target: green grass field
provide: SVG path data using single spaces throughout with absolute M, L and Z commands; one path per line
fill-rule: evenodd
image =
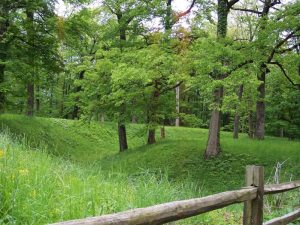
M 112 123 L 100 123 L 85 124 L 81 121 L 41 118 L 29 118 L 22 116 L 6 114 L 0 116 L 1 129 L 0 138 L 0 224 L 42 224 L 116 212 L 132 208 L 143 207 L 179 199 L 186 199 L 239 188 L 243 186 L 245 166 L 251 164 L 264 165 L 266 172 L 266 180 L 273 181 L 274 166 L 278 163 L 286 160 L 281 173 L 281 181 L 300 179 L 300 142 L 271 137 L 267 137 L 264 141 L 251 140 L 245 135 L 240 135 L 239 140 L 233 140 L 231 133 L 223 132 L 221 137 L 222 155 L 218 159 L 203 161 L 203 153 L 207 138 L 207 130 L 203 129 L 166 127 L 166 139 L 162 140 L 157 137 L 158 142 L 150 146 L 145 145 L 146 139 L 146 130 L 144 125 L 127 125 L 129 145 L 130 149 L 122 154 L 118 152 L 116 124 Z M 236 205 L 178 222 L 178 224 L 241 224 L 241 205 Z M 299 205 L 300 192 L 298 190 L 282 196 L 285 200 L 280 211 L 272 209 L 274 198 L 268 198 L 265 219 L 278 214 L 290 211 L 294 207 Z

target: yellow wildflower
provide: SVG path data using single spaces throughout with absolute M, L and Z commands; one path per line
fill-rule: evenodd
M 19 169 L 19 174 L 23 176 L 29 175 L 28 174 L 28 170 L 26 169 L 21 169 L 20 171 Z
M 0 149 L 0 158 L 4 157 L 5 153 L 6 152 L 2 149 Z

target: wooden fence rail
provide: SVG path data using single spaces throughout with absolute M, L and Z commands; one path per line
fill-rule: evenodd
M 244 206 L 243 225 L 277 225 L 286 224 L 300 218 L 300 209 L 278 218 L 276 218 L 265 223 L 263 223 L 263 196 L 267 194 L 273 194 L 288 191 L 300 187 L 300 180 L 296 181 L 279 184 L 269 185 L 264 185 L 264 169 L 260 166 L 246 166 L 246 185 L 248 186 L 239 190 L 223 192 L 205 197 L 171 202 L 143 208 L 139 208 L 113 214 L 82 219 L 68 221 L 56 223 L 51 225 L 77 225 L 81 224 L 90 225 L 142 225 L 151 224 L 156 225 L 178 220 L 194 216 L 217 209 L 233 204 L 244 202 Z

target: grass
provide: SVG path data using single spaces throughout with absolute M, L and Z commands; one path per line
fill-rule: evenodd
M 201 129 L 166 127 L 167 138 L 151 146 L 145 146 L 145 129 L 143 125 L 131 125 L 127 127 L 130 149 L 123 153 L 118 153 L 116 125 L 112 123 L 96 124 L 85 124 L 79 121 L 72 121 L 56 119 L 34 118 L 7 114 L 0 116 L 1 127 L 0 140 L 0 224 L 42 224 L 71 219 L 117 212 L 132 208 L 147 206 L 174 200 L 198 197 L 218 192 L 239 188 L 243 185 L 245 165 L 252 164 L 264 165 L 266 170 L 266 177 L 272 181 L 273 168 L 276 163 L 287 160 L 283 167 L 282 174 L 282 182 L 290 179 L 295 180 L 300 178 L 300 142 L 271 137 L 267 137 L 264 141 L 249 140 L 244 134 L 237 140 L 233 140 L 230 133 L 223 132 L 221 137 L 223 153 L 219 159 L 204 161 L 203 156 L 207 135 L 207 130 Z M 224 209 L 215 211 L 180 222 L 180 224 L 241 224 L 241 205 L 235 205 Z M 293 206 L 299 206 L 299 191 L 295 191 L 283 196 L 286 200 L 281 211 L 273 211 L 274 199 L 268 198 L 269 206 L 266 211 L 265 219 L 287 211 L 291 211 Z

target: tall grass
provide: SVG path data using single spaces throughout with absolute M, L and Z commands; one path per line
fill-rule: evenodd
M 0 224 L 42 224 L 116 212 L 139 207 L 143 207 L 176 200 L 193 198 L 233 189 L 240 188 L 244 183 L 244 172 L 246 164 L 255 164 L 264 165 L 266 170 L 266 177 L 272 182 L 273 167 L 279 162 L 288 159 L 284 165 L 281 182 L 291 179 L 295 180 L 300 178 L 300 142 L 291 142 L 284 139 L 268 137 L 263 141 L 250 140 L 244 135 L 240 135 L 239 140 L 233 140 L 230 133 L 222 132 L 222 147 L 223 151 L 220 158 L 206 161 L 202 158 L 207 136 L 207 130 L 186 128 L 166 128 L 167 136 L 165 140 L 158 139 L 158 143 L 150 146 L 143 145 L 146 139 L 143 125 L 128 125 L 128 132 L 131 149 L 124 153 L 118 153 L 115 124 L 111 123 L 97 124 L 84 124 L 79 121 L 72 121 L 55 119 L 35 118 L 31 119 L 27 117 L 7 114 L 0 116 L 1 126 L 8 127 L 12 133 L 6 131 L 0 132 Z M 176 223 L 181 224 L 241 224 L 242 208 L 240 204 L 229 207 Z M 272 198 L 268 200 L 269 204 L 267 209 L 265 218 L 269 218 L 299 206 L 299 190 L 285 196 L 281 211 L 274 210 Z
M 154 175 L 144 171 L 143 175 L 138 177 L 133 176 L 128 177 L 118 173 L 110 173 L 104 175 L 101 169 L 92 166 L 84 168 L 70 162 L 48 154 L 42 149 L 30 150 L 25 141 L 17 140 L 13 138 L 6 132 L 1 132 L 0 138 L 0 224 L 41 224 L 105 214 L 116 212 L 132 208 L 143 207 L 178 199 L 188 198 L 200 191 L 192 184 L 186 184 L 179 186 L 173 186 L 166 174 L 158 174 Z

